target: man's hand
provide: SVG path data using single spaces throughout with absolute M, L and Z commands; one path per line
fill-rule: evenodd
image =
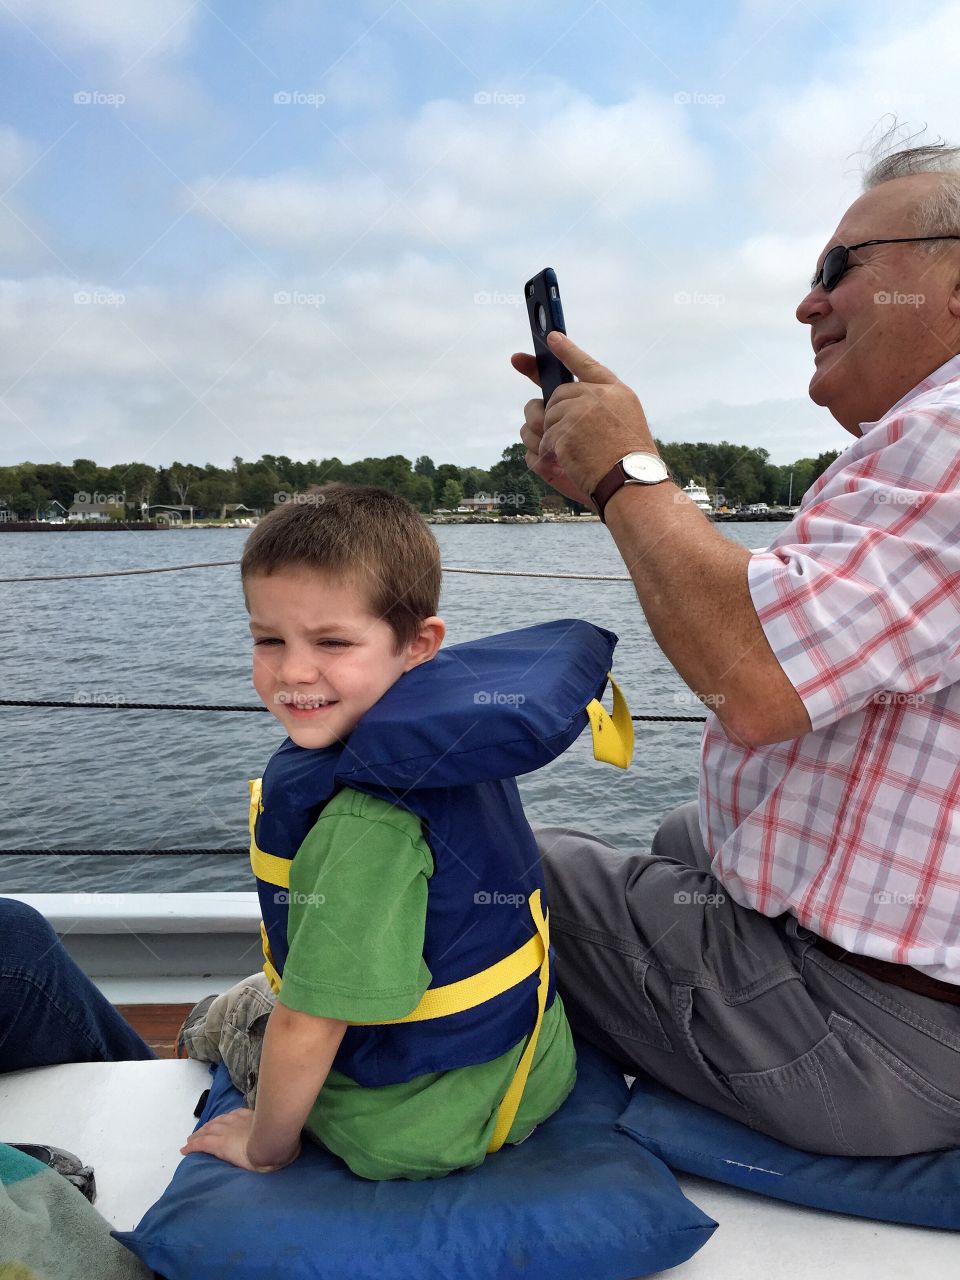
M 637 395 L 610 371 L 556 330 L 547 337 L 548 346 L 579 381 L 560 385 L 545 408 L 540 398 L 525 405 L 525 423 L 519 435 L 527 448 L 526 462 L 529 468 L 569 498 L 589 507 L 589 494 L 619 458 L 632 451 L 658 453 Z M 512 357 L 512 366 L 539 386 L 535 357 L 518 353 Z
M 520 432 L 521 438 L 527 448 L 525 459 L 528 469 L 541 477 L 545 482 L 568 498 L 584 506 L 590 506 L 589 496 L 582 493 L 574 486 L 554 454 L 540 453 L 540 444 L 544 429 L 545 408 L 542 397 L 527 402 L 524 408 L 525 423 Z M 511 358 L 512 366 L 531 380 L 536 386 L 540 385 L 536 357 L 525 353 L 516 353 Z
M 180 1150 L 183 1155 L 199 1152 L 211 1154 L 237 1167 L 254 1172 L 273 1172 L 293 1162 L 300 1154 L 301 1144 L 298 1139 L 286 1158 L 277 1163 L 266 1165 L 259 1165 L 252 1162 L 248 1155 L 248 1145 L 252 1134 L 255 1114 L 252 1110 L 242 1107 L 224 1115 L 214 1118 L 192 1134 Z

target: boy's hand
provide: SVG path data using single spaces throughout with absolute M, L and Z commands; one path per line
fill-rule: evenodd
M 247 1154 L 254 1123 L 255 1113 L 251 1110 L 242 1107 L 213 1119 L 192 1134 L 180 1150 L 183 1155 L 199 1152 L 211 1154 L 240 1168 L 255 1172 L 273 1172 L 293 1162 L 300 1154 L 301 1144 L 298 1139 L 286 1158 L 277 1163 L 262 1165 L 253 1163 Z

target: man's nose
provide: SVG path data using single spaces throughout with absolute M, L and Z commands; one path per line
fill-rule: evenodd
M 812 324 L 815 319 L 828 313 L 832 309 L 827 291 L 823 288 L 822 283 L 819 283 L 809 291 L 796 308 L 796 318 L 801 323 Z

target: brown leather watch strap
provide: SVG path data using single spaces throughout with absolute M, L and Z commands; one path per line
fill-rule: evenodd
M 605 523 L 604 510 L 607 503 L 610 499 L 629 479 L 621 458 L 600 480 L 589 497 L 596 507 L 601 522 Z

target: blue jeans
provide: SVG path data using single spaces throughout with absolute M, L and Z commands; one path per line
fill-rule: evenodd
M 0 897 L 0 1072 L 61 1063 L 152 1059 L 156 1056 L 73 961 L 46 920 L 32 908 L 14 900 Z

